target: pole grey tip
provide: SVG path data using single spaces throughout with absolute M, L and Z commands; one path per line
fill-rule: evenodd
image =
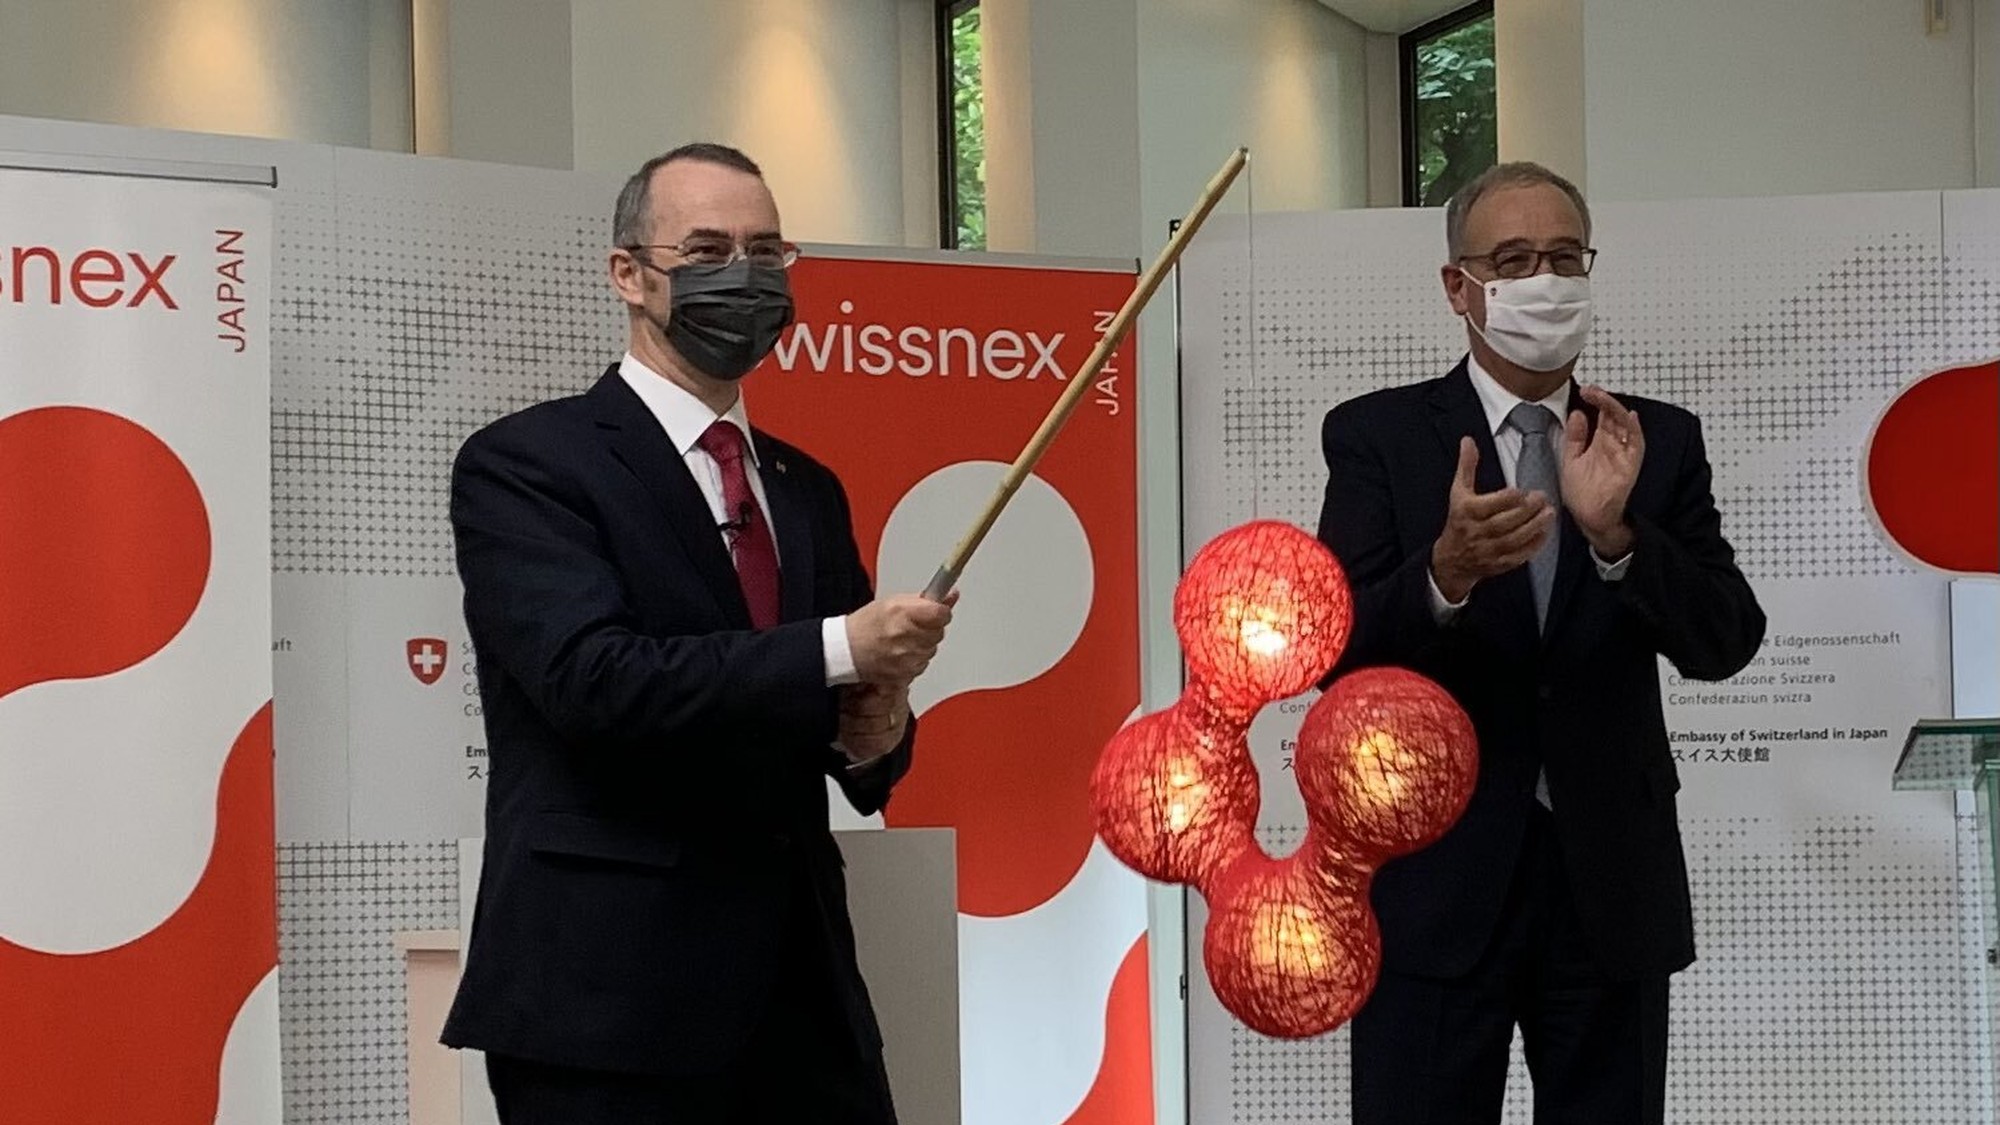
M 924 597 L 934 602 L 943 602 L 955 585 L 958 577 L 947 564 L 938 569 L 922 593 Z

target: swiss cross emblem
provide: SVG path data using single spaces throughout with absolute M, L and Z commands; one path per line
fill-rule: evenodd
M 407 665 L 414 676 L 425 685 L 435 684 L 443 675 L 447 662 L 447 646 L 444 640 L 437 638 L 415 638 L 406 641 L 406 653 Z

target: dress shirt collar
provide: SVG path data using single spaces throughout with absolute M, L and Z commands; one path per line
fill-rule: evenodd
M 1489 424 L 1489 432 L 1497 436 L 1501 431 L 1512 409 L 1523 401 L 1505 388 L 1482 367 L 1475 355 L 1468 353 L 1465 360 L 1468 373 Z M 1554 414 L 1560 427 L 1567 420 L 1572 383 L 1565 381 L 1557 390 L 1538 402 Z
M 683 457 L 696 447 L 702 436 L 719 417 L 741 429 L 753 465 L 761 464 L 747 416 L 745 403 L 740 391 L 730 409 L 718 415 L 693 394 L 651 368 L 628 352 L 620 363 L 619 373 L 659 422 L 678 454 Z

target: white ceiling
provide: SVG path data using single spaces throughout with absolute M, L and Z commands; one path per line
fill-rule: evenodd
M 1372 32 L 1398 34 L 1408 31 L 1464 6 L 1469 0 L 1320 0 L 1327 6 Z

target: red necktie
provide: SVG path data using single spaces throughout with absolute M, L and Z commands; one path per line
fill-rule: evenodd
M 774 538 L 749 483 L 745 462 L 746 444 L 742 430 L 730 421 L 718 420 L 699 438 L 698 445 L 716 461 L 721 471 L 725 517 L 734 525 L 728 534 L 739 582 L 754 628 L 767 629 L 778 625 L 780 610 L 780 576 Z

